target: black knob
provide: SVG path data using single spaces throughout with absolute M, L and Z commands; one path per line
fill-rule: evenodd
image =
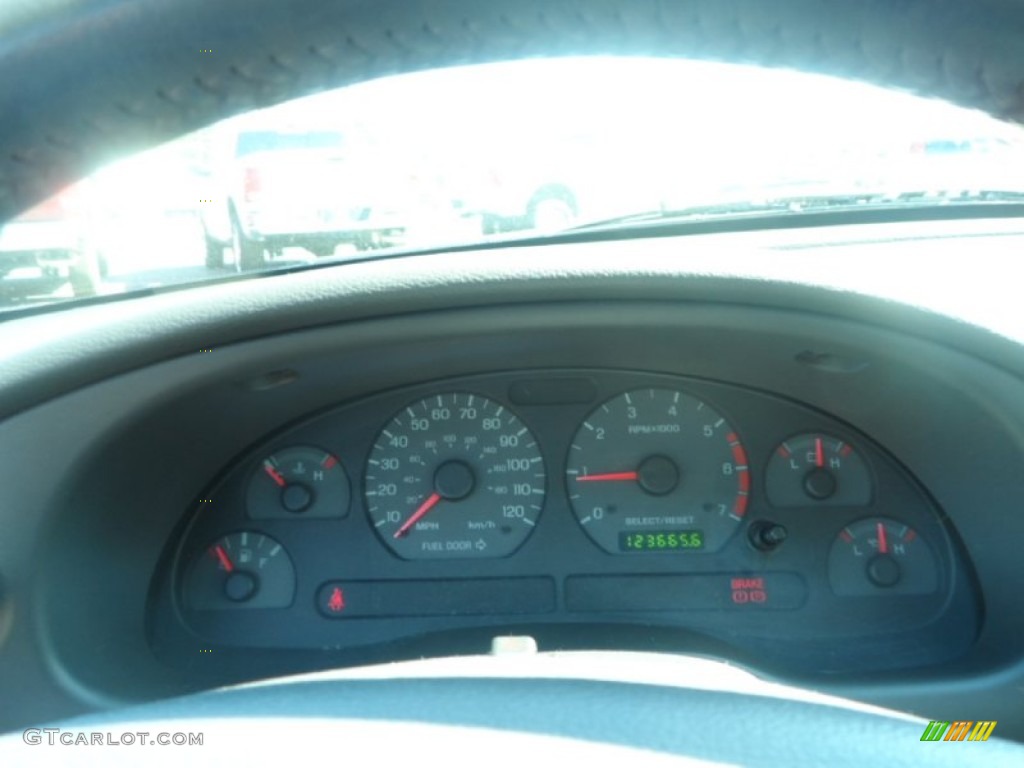
M 751 524 L 748 533 L 749 539 L 753 546 L 762 551 L 771 551 L 778 547 L 788 537 L 788 531 L 783 525 L 769 521 L 757 521 Z

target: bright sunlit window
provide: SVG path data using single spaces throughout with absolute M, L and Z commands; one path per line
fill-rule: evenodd
M 233 118 L 154 150 L 118 161 L 0 229 L 0 307 L 219 278 L 332 258 L 359 258 L 388 249 L 410 249 L 564 231 L 601 222 L 611 226 L 630 217 L 687 213 L 726 216 L 757 210 L 803 210 L 810 204 L 936 204 L 952 200 L 988 200 L 1024 191 L 1022 129 L 944 103 L 817 75 L 704 62 L 650 59 L 542 59 L 430 71 L 374 80 Z

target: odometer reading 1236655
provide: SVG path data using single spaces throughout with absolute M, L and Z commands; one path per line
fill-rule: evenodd
M 567 488 L 574 512 L 583 528 L 600 547 L 611 553 L 675 553 L 717 551 L 725 545 L 746 513 L 750 484 L 746 453 L 738 437 L 722 415 L 699 399 L 668 388 L 629 391 L 604 403 L 587 417 L 573 438 L 567 461 Z
M 545 492 L 545 472 L 541 454 L 529 429 L 505 407 L 489 399 L 469 393 L 445 393 L 413 403 L 395 415 L 378 436 L 366 465 L 365 492 L 370 519 L 385 545 L 404 559 L 504 557 L 515 551 L 529 536 L 543 507 Z
M 703 532 L 698 530 L 672 530 L 664 531 L 660 530 L 641 533 L 632 533 L 623 531 L 619 533 L 619 549 L 623 552 L 667 552 L 685 550 L 698 550 L 703 548 L 704 544 Z

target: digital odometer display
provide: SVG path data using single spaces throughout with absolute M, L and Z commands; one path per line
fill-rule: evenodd
M 623 552 L 673 552 L 696 551 L 704 548 L 704 535 L 702 530 L 659 530 L 640 533 L 620 532 L 619 537 L 619 549 Z

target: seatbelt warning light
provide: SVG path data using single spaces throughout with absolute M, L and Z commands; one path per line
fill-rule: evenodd
M 340 587 L 334 587 L 327 604 L 329 610 L 336 613 L 342 611 L 345 606 L 345 602 L 343 592 Z

